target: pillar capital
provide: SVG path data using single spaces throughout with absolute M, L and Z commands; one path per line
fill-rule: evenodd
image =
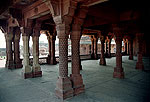
M 6 37 L 5 36 L 6 40 L 12 40 L 13 38 L 13 34 L 9 33 L 8 33 L 5 35 Z
M 65 24 L 58 24 L 57 26 L 56 24 L 57 35 L 58 33 L 58 38 L 67 38 L 67 40 L 69 36 L 70 26 Z
M 23 37 L 24 36 L 30 36 L 31 35 L 33 31 L 32 28 L 26 27 L 21 27 L 20 29 Z

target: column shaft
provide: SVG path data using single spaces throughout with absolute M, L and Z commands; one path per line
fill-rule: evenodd
M 106 62 L 104 52 L 104 43 L 105 39 L 104 41 L 104 36 L 101 36 L 100 40 L 101 38 L 101 52 L 100 61 L 100 65 L 106 65 Z
M 56 96 L 58 96 L 60 98 L 64 99 L 70 97 L 74 96 L 73 95 L 73 90 L 71 81 L 68 77 L 68 35 L 69 31 L 68 33 L 69 30 L 68 29 L 66 30 L 65 28 L 69 28 L 68 25 L 62 24 L 58 24 L 56 27 L 57 33 L 59 40 L 59 75 L 56 85 L 56 90 L 55 88 Z
M 6 68 L 10 68 L 8 69 L 14 68 L 13 54 L 12 47 L 12 41 L 13 35 L 9 33 L 6 35 L 6 56 L 7 54 L 6 65 L 5 64 Z
M 92 36 L 91 41 L 91 58 L 94 59 L 94 40 Z
M 23 67 L 22 62 L 20 58 L 20 48 L 19 44 L 20 40 L 20 36 L 15 36 L 14 43 L 14 56 L 15 64 L 15 68 L 22 68 Z
M 97 57 L 97 40 L 98 42 L 97 38 L 94 38 L 94 59 L 97 59 L 98 55 Z
M 24 78 L 31 78 L 32 76 L 32 72 L 30 64 L 29 60 L 30 62 L 29 57 L 29 36 L 22 36 L 23 42 L 23 58 L 24 56 L 23 61 L 23 67 L 22 71 Z
M 55 53 L 55 37 L 52 37 L 51 42 L 51 63 L 52 65 L 56 64 Z
M 133 60 L 133 40 L 131 40 L 133 39 L 129 40 L 129 60 Z
M 41 77 L 42 75 L 41 66 L 40 68 L 39 61 L 39 36 L 34 36 L 34 34 L 32 38 L 33 42 L 33 68 L 32 66 L 33 77 Z
M 111 38 L 108 43 L 108 57 L 111 57 Z
M 138 54 L 137 55 L 138 59 L 137 57 L 136 69 L 144 70 L 144 67 L 142 58 L 143 58 L 142 52 L 142 48 L 143 40 L 142 42 L 143 38 L 142 40 L 143 36 L 143 33 L 139 33 L 135 36 L 137 36 L 138 44 L 137 43 L 138 47 Z
M 121 35 L 117 35 L 116 38 L 116 67 L 114 69 L 113 77 L 116 78 L 124 78 L 124 74 L 122 66 L 122 56 L 121 52 L 122 46 L 122 39 Z
M 51 60 L 50 62 L 51 58 L 51 40 L 50 36 L 47 36 L 48 42 L 49 53 L 48 56 L 47 60 L 47 64 L 50 64 Z

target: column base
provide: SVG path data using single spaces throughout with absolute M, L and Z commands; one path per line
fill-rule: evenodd
M 100 63 L 98 64 L 105 66 L 106 66 L 106 60 L 104 59 L 100 59 Z
M 22 76 L 24 79 L 31 78 L 33 77 L 32 70 L 31 71 L 31 66 L 23 66 L 22 72 Z
M 30 73 L 23 73 L 23 78 L 25 79 L 29 78 L 33 78 L 33 76 L 32 72 Z
M 18 69 L 23 67 L 22 63 L 21 62 L 16 64 L 15 63 L 15 68 Z
M 133 60 L 133 56 L 129 56 L 129 60 Z
M 38 66 L 33 66 L 32 69 L 33 78 L 38 77 L 42 77 L 42 73 L 40 65 L 36 65 Z
M 9 69 L 15 69 L 14 62 L 12 61 L 6 61 L 5 67 Z
M 63 77 L 58 77 L 58 80 L 57 80 L 55 92 L 57 97 L 64 100 L 64 99 L 68 98 L 73 97 L 73 91 L 72 84 L 69 78 L 67 77 L 61 78 Z
M 143 62 L 137 62 L 136 65 L 136 69 L 143 70 L 144 70 L 144 67 Z
M 73 85 L 74 95 L 77 95 L 84 92 L 84 86 L 82 76 L 81 74 L 74 75 L 76 74 L 71 74 L 70 77 L 71 80 Z
M 42 71 L 37 71 L 39 72 L 32 72 L 33 76 L 33 78 L 38 77 L 42 77 Z
M 114 78 L 118 78 L 123 79 L 124 77 L 124 75 L 123 68 L 116 68 L 115 66 L 113 76 Z

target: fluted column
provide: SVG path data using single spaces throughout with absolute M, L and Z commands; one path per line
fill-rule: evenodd
M 35 35 L 33 34 L 32 38 L 33 42 L 33 66 L 32 67 L 33 77 L 41 77 L 42 75 L 41 66 L 40 68 L 39 61 L 39 34 L 36 35 L 36 34 Z M 33 33 L 39 33 L 41 33 L 37 30 Z
M 20 58 L 20 48 L 19 44 L 20 40 L 20 34 L 21 34 L 19 26 L 18 28 L 17 26 L 15 35 L 14 40 L 14 56 L 15 68 L 22 68 L 23 67 L 22 62 Z
M 13 68 L 14 68 L 13 54 L 12 48 L 12 44 L 13 34 L 12 33 L 8 33 L 7 35 L 6 33 L 6 52 L 7 58 L 6 56 L 7 60 L 6 58 L 6 63 L 5 67 L 10 69 Z
M 129 41 L 129 60 L 133 60 L 133 40 L 131 38 Z
M 116 78 L 124 78 L 124 72 L 122 66 L 122 56 L 121 52 L 122 46 L 122 40 L 121 31 L 120 33 L 119 28 L 115 29 L 117 30 L 115 33 L 116 38 L 115 42 L 116 40 L 116 67 L 114 69 L 113 77 Z
M 70 97 L 74 96 L 73 95 L 73 91 L 72 84 L 68 76 L 68 39 L 69 29 L 69 25 L 61 24 L 57 24 L 56 27 L 57 33 L 59 40 L 59 75 L 56 85 L 56 90 L 55 88 L 56 94 L 57 96 L 64 99 Z
M 25 79 L 28 78 L 32 78 L 32 70 L 30 64 L 29 55 L 30 57 L 29 52 L 29 36 L 30 38 L 29 34 L 26 33 L 28 33 L 32 30 L 30 29 L 24 28 L 22 29 L 22 33 L 23 47 L 23 67 L 22 72 L 23 76 Z
M 72 28 L 71 38 L 72 50 L 72 74 L 70 76 L 72 83 L 73 83 L 74 95 L 76 95 L 83 92 L 84 90 L 84 86 L 82 76 L 80 73 L 80 50 L 79 52 L 80 48 L 79 50 L 80 46 L 80 42 L 81 28 L 80 30 L 81 26 L 80 25 L 74 24 Z
M 100 63 L 98 64 L 102 65 L 106 65 L 106 62 L 104 52 L 104 47 L 105 37 L 103 36 L 100 37 L 101 43 L 101 50 Z
M 143 40 L 142 42 L 143 38 L 143 33 L 138 33 L 136 34 L 137 38 L 137 40 L 138 44 L 137 42 L 138 48 L 138 54 L 137 55 L 138 59 L 137 57 L 136 69 L 143 70 L 144 70 L 144 67 L 142 58 L 143 58 L 142 52 L 142 48 Z

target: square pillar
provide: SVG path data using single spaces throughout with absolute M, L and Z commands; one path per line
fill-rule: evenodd
M 23 67 L 22 72 L 23 76 L 25 79 L 28 78 L 32 78 L 32 71 L 29 60 L 29 36 L 24 34 L 23 35 L 22 37 L 23 41 Z
M 51 55 L 50 64 L 53 65 L 57 64 L 55 56 L 55 42 L 56 38 L 53 34 L 53 36 L 51 36 Z
M 41 66 L 40 68 L 39 61 L 39 35 L 34 35 L 32 36 L 33 44 L 33 66 L 32 67 L 33 77 L 41 77 L 42 75 Z M 37 31 L 36 33 L 38 33 Z
M 71 39 L 72 49 L 72 75 L 71 73 L 70 78 L 71 80 L 73 85 L 74 95 L 77 95 L 83 92 L 84 92 L 84 86 L 82 76 L 80 73 L 80 50 L 79 52 L 80 48 L 79 50 L 80 45 L 81 29 L 80 30 L 81 26 L 82 25 L 74 24 L 72 27 Z
M 13 34 L 11 33 L 7 33 L 6 36 L 6 55 L 7 55 L 6 59 L 6 63 L 5 67 L 9 69 L 15 68 L 14 67 L 13 54 L 12 48 L 12 44 Z
M 72 84 L 68 76 L 68 43 L 69 25 L 61 24 L 57 24 L 56 27 L 57 32 L 59 40 L 59 75 L 58 79 L 56 83 L 56 87 L 55 92 L 56 92 L 56 96 L 62 99 L 65 99 L 73 96 L 73 91 Z
M 138 48 L 138 52 L 137 57 L 138 59 L 136 65 L 136 69 L 143 70 L 144 70 L 144 66 L 142 58 L 143 58 L 142 51 L 143 37 L 143 33 L 138 33 L 136 34 L 137 38 L 137 40 L 138 44 L 137 42 Z
M 94 39 L 92 35 L 91 38 L 91 58 L 94 59 Z
M 96 35 L 94 37 L 94 59 L 98 59 L 97 50 L 97 45 L 98 39 Z
M 20 48 L 19 44 L 20 40 L 20 33 L 21 35 L 20 28 L 19 27 L 15 27 L 15 31 L 14 44 L 14 56 L 15 68 L 22 68 L 23 67 L 22 62 L 20 58 Z
M 124 72 L 122 66 L 122 55 L 121 51 L 122 47 L 122 36 L 120 31 L 118 31 L 119 29 L 118 27 L 116 33 L 115 31 L 116 41 L 115 39 L 116 43 L 116 67 L 114 69 L 113 77 L 116 78 L 124 78 Z
M 129 60 L 133 60 L 133 40 L 131 38 L 129 41 Z
M 105 37 L 104 36 L 100 36 L 101 44 L 101 50 L 100 63 L 98 64 L 103 65 L 104 65 L 105 67 L 106 63 L 104 52 L 104 47 Z

